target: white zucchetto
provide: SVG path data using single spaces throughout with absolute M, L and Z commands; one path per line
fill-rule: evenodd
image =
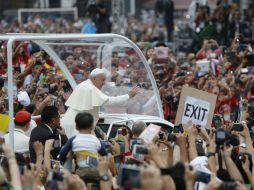
M 93 70 L 92 71 L 90 74 L 90 76 L 96 76 L 101 74 L 105 74 L 104 70 L 99 68 L 97 68 Z

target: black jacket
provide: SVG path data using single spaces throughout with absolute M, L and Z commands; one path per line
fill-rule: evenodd
M 44 124 L 40 124 L 42 125 L 39 125 L 33 129 L 30 136 L 29 147 L 30 157 L 32 162 L 35 162 L 36 160 L 36 155 L 33 146 L 34 142 L 39 141 L 43 144 L 44 147 L 46 140 L 51 139 L 57 139 L 57 138 L 59 135 L 57 131 L 55 129 L 52 134 L 51 130 Z M 60 150 L 60 148 L 55 148 L 51 153 L 51 154 L 55 160 L 56 159 L 58 154 Z M 61 135 L 61 143 L 62 145 L 66 143 L 68 139 L 66 135 Z

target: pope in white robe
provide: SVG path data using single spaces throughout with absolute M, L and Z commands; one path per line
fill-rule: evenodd
M 67 136 L 70 137 L 78 133 L 75 128 L 76 124 L 75 123 L 75 118 L 78 113 L 83 112 L 87 112 L 93 115 L 95 124 L 99 121 L 99 111 L 101 106 L 110 105 L 117 105 L 126 102 L 130 98 L 135 96 L 138 92 L 138 87 L 132 88 L 128 94 L 112 97 L 106 95 L 100 90 L 105 83 L 106 77 L 103 69 L 95 68 L 91 73 L 89 79 L 77 85 L 73 92 L 68 99 L 65 104 L 68 108 L 64 116 L 61 120 L 61 125 L 65 130 Z

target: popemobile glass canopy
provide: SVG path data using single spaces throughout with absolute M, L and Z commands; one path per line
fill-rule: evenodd
M 105 70 L 107 83 L 101 91 L 110 96 L 115 96 L 125 94 L 134 86 L 140 85 L 140 93 L 122 106 L 109 106 L 101 108 L 101 112 L 112 114 L 116 113 L 146 115 L 157 116 L 163 118 L 163 112 L 158 90 L 151 70 L 144 56 L 139 48 L 130 40 L 123 36 L 112 34 L 96 34 L 92 35 L 80 34 L 6 34 L 0 36 L 1 45 L 6 45 L 7 49 L 8 71 L 8 97 L 15 96 L 15 82 L 13 72 L 15 72 L 13 65 L 13 50 L 18 43 L 22 41 L 28 45 L 28 49 L 38 49 L 43 52 L 52 61 L 53 65 L 44 68 L 40 77 L 46 74 L 61 80 L 67 79 L 72 88 L 82 81 L 86 80 L 91 70 L 97 67 Z M 9 115 L 13 117 L 13 99 L 9 98 Z

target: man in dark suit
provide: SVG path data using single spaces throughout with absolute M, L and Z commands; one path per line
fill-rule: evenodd
M 30 157 L 32 162 L 36 162 L 36 156 L 33 145 L 35 141 L 39 141 L 43 143 L 44 146 L 47 139 L 55 139 L 54 145 L 54 149 L 51 153 L 51 154 L 55 160 L 56 159 L 62 145 L 68 140 L 65 134 L 64 129 L 60 127 L 60 116 L 57 107 L 53 106 L 47 106 L 42 110 L 41 115 L 41 124 L 34 128 L 31 133 L 30 137 L 29 146 Z M 59 145 L 59 146 L 56 145 L 60 144 Z

